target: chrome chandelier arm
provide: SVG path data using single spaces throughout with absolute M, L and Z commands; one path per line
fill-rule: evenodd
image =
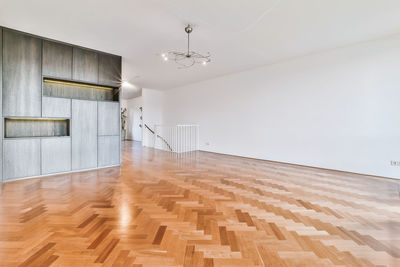
M 201 64 L 206 65 L 211 62 L 211 55 L 209 52 L 205 55 L 203 55 L 194 51 L 190 51 L 190 34 L 193 30 L 193 28 L 189 25 L 188 24 L 185 28 L 185 32 L 187 33 L 187 51 L 185 52 L 172 51 L 165 53 L 161 54 L 165 61 L 170 61 L 168 60 L 174 61 L 179 65 L 178 69 L 187 68 L 188 68 L 196 64 Z

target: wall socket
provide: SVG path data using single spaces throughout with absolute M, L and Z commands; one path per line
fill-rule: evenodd
M 400 161 L 392 161 L 390 162 L 391 166 L 396 166 L 400 167 Z

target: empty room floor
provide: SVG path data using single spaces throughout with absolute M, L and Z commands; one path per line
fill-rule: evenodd
M 123 166 L 85 172 L 12 182 L 1 184 L 0 207 L 0 266 L 137 266 L 373 266 L 377 265 L 400 266 L 400 211 L 399 182 L 391 180 L 243 158 L 200 152 L 178 158 L 173 154 L 142 147 L 137 143 L 126 141 L 123 145 Z

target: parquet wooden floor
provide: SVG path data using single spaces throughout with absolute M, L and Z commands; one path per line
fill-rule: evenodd
M 6 183 L 1 185 L 0 206 L 0 266 L 227 266 L 400 266 L 400 209 L 399 182 L 362 176 L 201 152 L 194 155 L 178 159 L 168 152 L 143 149 L 135 143 L 127 142 L 123 148 L 123 167 L 105 169 L 93 171 Z

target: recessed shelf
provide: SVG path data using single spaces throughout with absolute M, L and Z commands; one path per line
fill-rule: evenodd
M 51 118 L 5 118 L 4 125 L 4 138 L 21 138 L 44 137 L 61 137 L 70 136 L 70 123 L 69 119 Z
M 118 100 L 118 88 L 108 86 L 98 85 L 73 81 L 62 80 L 44 77 L 43 80 L 43 96 L 55 97 L 70 98 L 75 99 L 90 100 L 111 101 Z

